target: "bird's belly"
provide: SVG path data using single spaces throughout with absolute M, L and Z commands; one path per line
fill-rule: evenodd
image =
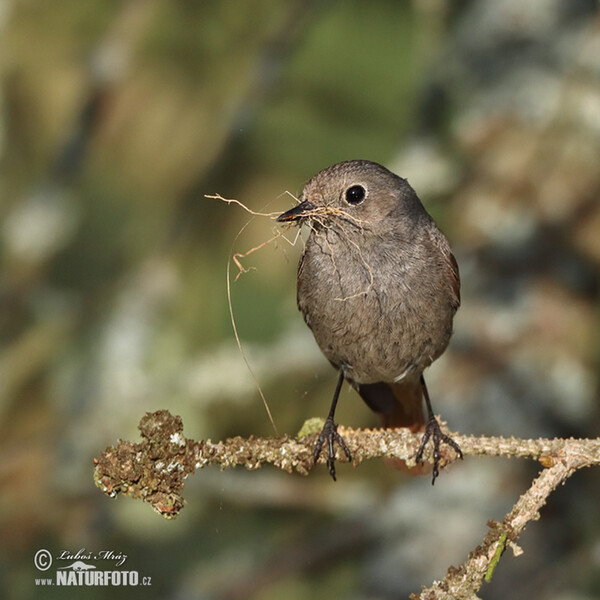
M 410 285 L 400 276 L 392 277 L 387 274 L 382 278 L 380 273 L 374 274 L 364 267 L 345 270 L 341 260 L 334 269 L 322 269 L 312 261 L 312 268 L 304 269 L 298 287 L 298 305 L 321 350 L 330 361 L 344 370 L 347 378 L 358 383 L 369 383 L 398 380 L 410 374 L 417 376 L 443 352 L 450 338 L 452 317 L 450 310 L 446 319 L 429 319 L 431 312 L 419 310 L 411 294 Z

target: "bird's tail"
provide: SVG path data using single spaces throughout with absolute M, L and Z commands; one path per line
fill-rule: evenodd
M 356 388 L 361 397 L 371 409 L 379 414 L 383 428 L 407 427 L 414 433 L 425 431 L 426 421 L 423 409 L 423 392 L 419 379 L 411 379 L 395 383 L 378 382 L 373 384 L 358 384 Z M 426 474 L 432 470 L 428 463 L 422 463 L 409 469 L 403 460 L 392 458 L 386 458 L 386 464 L 392 467 L 406 472 L 412 475 Z

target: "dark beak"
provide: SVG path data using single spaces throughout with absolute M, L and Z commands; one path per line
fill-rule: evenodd
M 291 209 L 277 217 L 276 222 L 282 222 L 295 221 L 301 219 L 309 212 L 315 209 L 314 205 L 307 201 L 303 201 L 303 202 Z

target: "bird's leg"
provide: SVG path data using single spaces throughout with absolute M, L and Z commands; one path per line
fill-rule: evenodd
M 416 458 L 417 463 L 422 461 L 424 449 L 430 438 L 432 438 L 434 450 L 433 455 L 433 463 L 432 486 L 435 482 L 435 478 L 439 475 L 439 462 L 441 457 L 440 448 L 441 444 L 445 443 L 452 447 L 461 459 L 464 457 L 461 449 L 457 443 L 450 437 L 442 432 L 441 428 L 434 414 L 425 381 L 423 376 L 421 375 L 420 381 L 427 408 L 428 420 Z
M 336 479 L 335 462 L 334 441 L 341 447 L 350 462 L 352 459 L 351 454 L 344 440 L 337 432 L 337 426 L 334 421 L 334 416 L 337 403 L 344 379 L 343 371 L 341 370 L 331 405 L 329 413 L 322 430 L 319 435 L 314 450 L 314 462 L 316 463 L 320 455 L 324 443 L 327 439 L 328 445 L 328 453 L 327 464 L 329 467 L 329 472 L 335 482 Z

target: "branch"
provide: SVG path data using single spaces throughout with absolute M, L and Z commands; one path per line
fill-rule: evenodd
M 483 580 L 489 581 L 497 563 L 506 546 L 510 546 L 516 557 L 524 552 L 516 545 L 515 541 L 528 522 L 540 519 L 539 510 L 546 502 L 551 492 L 561 484 L 579 468 L 593 464 L 583 457 L 573 455 L 571 460 L 557 459 L 554 465 L 544 470 L 533 482 L 531 486 L 519 499 L 511 511 L 504 518 L 502 522 L 488 521 L 490 530 L 481 544 L 469 554 L 468 560 L 458 568 L 450 567 L 444 579 L 428 588 L 423 588 L 422 593 L 410 595 L 412 600 L 453 600 L 465 598 L 476 598 L 475 594 L 479 589 Z M 596 447 L 593 451 L 597 454 L 599 445 L 597 440 L 586 440 Z M 584 440 L 564 440 L 566 447 L 572 442 L 580 442 Z M 598 456 L 592 463 L 598 464 Z
M 320 425 L 310 428 L 311 432 L 296 438 L 286 436 L 279 438 L 231 438 L 223 442 L 197 441 L 184 438 L 182 419 L 164 410 L 148 413 L 140 420 L 141 443 L 120 440 L 117 445 L 107 448 L 95 462 L 94 483 L 107 495 L 114 498 L 118 493 L 145 500 L 164 518 L 175 518 L 185 504 L 181 494 L 185 479 L 197 469 L 216 463 L 223 469 L 242 465 L 249 469 L 256 469 L 265 464 L 271 464 L 289 472 L 295 470 L 306 476 L 311 468 L 313 448 Z M 490 530 L 480 546 L 471 552 L 466 562 L 458 568 L 450 567 L 445 578 L 411 598 L 425 600 L 474 598 L 484 578 L 488 582 L 502 553 L 507 545 L 517 554 L 521 552 L 515 541 L 528 522 L 539 518 L 539 511 L 552 491 L 580 468 L 600 464 L 600 439 L 547 439 L 529 440 L 513 438 L 463 436 L 451 433 L 451 437 L 459 444 L 465 456 L 511 456 L 536 459 L 545 468 L 501 522 L 489 522 Z M 354 430 L 339 427 L 352 455 L 355 466 L 366 459 L 385 457 L 403 460 L 411 467 L 420 442 L 420 434 L 413 434 L 407 429 Z M 454 455 L 443 455 L 443 464 L 453 461 Z M 343 454 L 336 458 L 345 461 Z

